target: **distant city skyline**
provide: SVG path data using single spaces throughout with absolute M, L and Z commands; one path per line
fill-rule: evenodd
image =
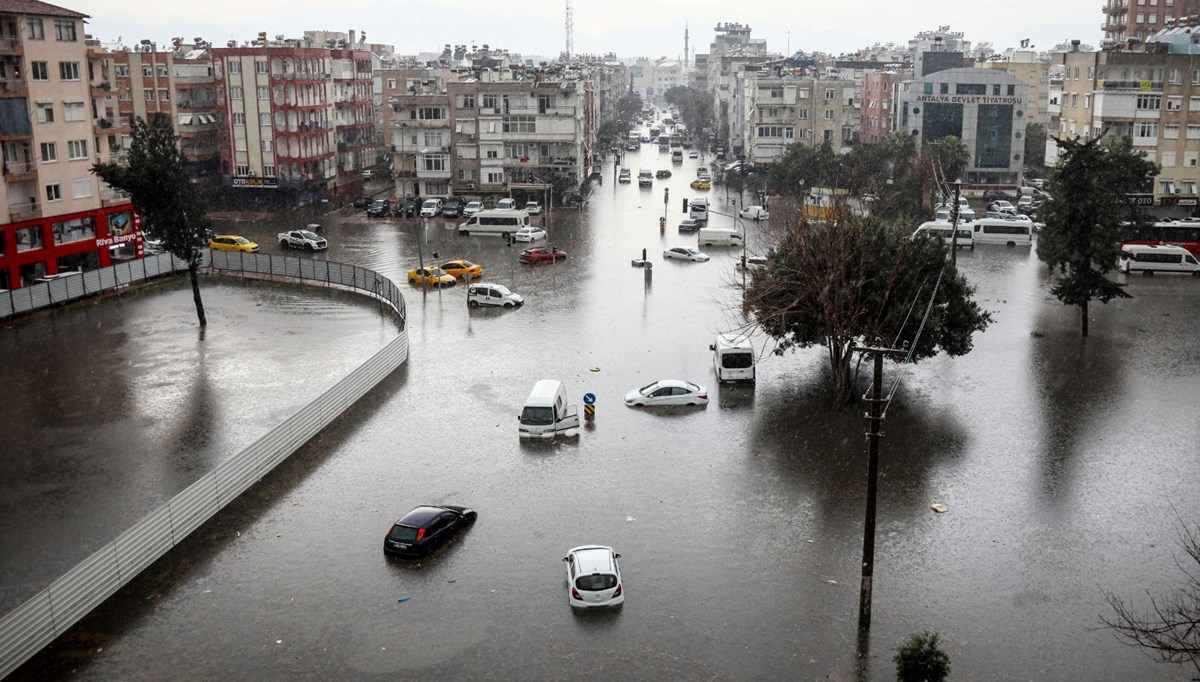
M 770 50 L 783 54 L 804 50 L 837 54 L 888 42 L 904 45 L 917 33 L 947 26 L 975 45 L 988 42 L 999 52 L 1028 38 L 1035 49 L 1044 50 L 1071 39 L 1098 46 L 1104 17 L 1096 0 L 1011 0 L 1002 4 L 989 0 L 908 0 L 845 0 L 808 6 L 777 0 L 763 0 L 736 9 L 715 0 L 663 0 L 650 6 L 631 0 L 613 0 L 604 4 L 574 0 L 574 45 L 576 53 L 616 53 L 618 57 L 682 58 L 685 21 L 689 29 L 693 52 L 707 53 L 717 23 L 750 24 L 753 38 L 766 39 Z M 304 30 L 365 31 L 367 42 L 393 44 L 399 54 L 439 52 L 444 44 L 488 45 L 527 55 L 556 56 L 565 48 L 565 2 L 501 4 L 479 0 L 451 0 L 433 3 L 344 0 L 335 4 L 321 0 L 263 0 L 253 3 L 213 0 L 190 3 L 165 3 L 146 0 L 67 0 L 55 4 L 89 15 L 87 32 L 103 42 L 121 41 L 130 46 L 148 38 L 161 47 L 177 36 L 189 41 L 199 36 L 221 47 L 229 40 L 248 41 L 264 30 L 269 36 L 301 37 Z

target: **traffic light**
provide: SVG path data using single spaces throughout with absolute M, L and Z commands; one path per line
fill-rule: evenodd
M 682 202 L 682 210 L 685 214 L 686 213 L 688 212 L 688 199 L 683 197 Z

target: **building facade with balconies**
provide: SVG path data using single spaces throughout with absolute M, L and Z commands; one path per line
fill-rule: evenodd
M 292 41 L 277 44 L 261 44 L 213 49 L 213 65 L 219 126 L 218 141 L 224 183 L 235 191 L 246 193 L 245 202 L 279 206 L 312 205 L 335 193 L 337 176 L 336 113 L 333 92 L 331 51 L 323 48 L 299 47 Z
M 0 146 L 3 152 L 3 174 L 0 185 L 6 200 L 0 208 L 0 289 L 18 288 L 38 278 L 67 271 L 95 269 L 142 256 L 141 234 L 129 200 L 91 174 L 92 163 L 109 161 L 108 146 L 102 143 L 97 114 L 110 93 L 100 87 L 84 33 L 85 14 L 34 0 L 0 5 Z
M 784 155 L 788 146 L 794 144 L 817 146 L 827 143 L 838 153 L 857 138 L 847 101 L 853 98 L 855 83 L 848 80 L 815 78 L 793 74 L 778 66 L 760 69 L 747 68 L 735 80 L 738 84 L 732 104 L 733 111 L 734 153 L 744 153 L 753 163 L 771 163 Z
M 902 78 L 911 77 L 911 71 L 907 76 L 893 70 L 865 71 L 862 75 L 861 129 L 860 138 L 863 143 L 881 143 L 894 133 L 895 111 L 898 85 Z
M 1131 140 L 1135 150 L 1142 152 L 1161 168 L 1152 191 L 1136 198 L 1139 203 L 1165 215 L 1187 215 L 1197 213 L 1200 196 L 1200 65 L 1195 55 L 1156 52 L 1101 51 L 1062 53 L 1058 56 L 1063 69 L 1061 111 L 1059 129 L 1051 133 L 1059 137 L 1089 139 L 1103 134 L 1110 137 L 1123 136 Z
M 1104 41 L 1110 45 L 1144 42 L 1152 35 L 1181 17 L 1200 13 L 1200 0 L 1105 0 L 1102 9 L 1104 20 L 1101 26 L 1104 36 Z
M 333 98 L 335 106 L 335 125 L 337 149 L 337 194 L 350 195 L 362 193 L 362 171 L 375 167 L 377 154 L 375 131 L 373 56 L 368 50 L 331 49 Z

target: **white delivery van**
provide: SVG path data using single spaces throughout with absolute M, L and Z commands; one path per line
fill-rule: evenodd
M 930 221 L 921 224 L 914 232 L 910 238 L 915 239 L 922 234 L 926 234 L 942 239 L 943 243 L 948 245 L 955 241 L 958 247 L 966 247 L 973 248 L 973 232 L 970 225 L 960 224 L 957 229 L 957 240 L 952 237 L 954 229 L 951 223 L 939 221 Z
M 733 229 L 723 228 L 709 228 L 705 227 L 697 230 L 698 244 L 702 246 L 716 245 L 741 247 L 744 242 L 743 236 L 737 231 Z
M 988 218 L 983 218 L 970 223 L 973 233 L 973 244 L 1001 244 L 1009 246 L 1028 246 L 1032 244 L 1032 221 Z
M 1160 272 L 1189 274 L 1200 277 L 1200 264 L 1192 253 L 1183 247 L 1173 245 L 1123 244 L 1120 251 L 1118 265 L 1120 271 L 1127 274 L 1140 271 L 1147 276 Z
M 527 399 L 519 418 L 519 438 L 553 438 L 557 436 L 576 436 L 580 425 L 577 406 L 568 404 L 564 384 L 558 380 L 543 379 L 536 382 Z
M 641 168 L 639 171 L 638 181 L 640 187 L 652 186 L 654 177 L 653 169 L 647 168 Z
M 708 219 L 708 214 L 709 204 L 707 198 L 703 197 L 696 197 L 689 202 L 689 217 L 705 223 Z
M 458 226 L 458 232 L 463 235 L 476 234 L 495 234 L 506 235 L 515 234 L 520 228 L 529 226 L 529 212 L 522 210 L 493 209 L 480 211 Z
M 714 343 L 709 346 L 714 353 L 713 357 L 714 367 L 718 382 L 748 381 L 755 382 L 755 368 L 753 348 L 749 338 L 730 334 L 718 334 Z

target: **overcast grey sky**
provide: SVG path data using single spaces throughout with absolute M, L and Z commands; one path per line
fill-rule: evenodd
M 691 43 L 699 53 L 707 52 L 715 24 L 728 21 L 751 25 L 755 38 L 765 38 L 772 50 L 784 53 L 801 49 L 839 53 L 878 43 L 904 43 L 917 32 L 948 25 L 974 43 L 990 42 L 998 51 L 1028 37 L 1040 49 L 1074 37 L 1094 46 L 1100 42 L 1103 0 L 752 0 L 740 3 L 723 0 L 574 0 L 574 44 L 576 52 L 615 52 L 622 57 L 682 57 L 685 20 L 690 27 Z M 565 46 L 565 1 L 427 0 L 66 0 L 54 3 L 90 15 L 88 32 L 102 41 L 121 39 L 128 45 L 147 38 L 163 46 L 175 35 L 189 41 L 198 35 L 216 44 L 253 39 L 259 31 L 297 37 L 306 29 L 366 31 L 368 42 L 391 43 L 403 54 L 438 51 L 443 44 L 489 44 L 525 54 L 557 55 Z

